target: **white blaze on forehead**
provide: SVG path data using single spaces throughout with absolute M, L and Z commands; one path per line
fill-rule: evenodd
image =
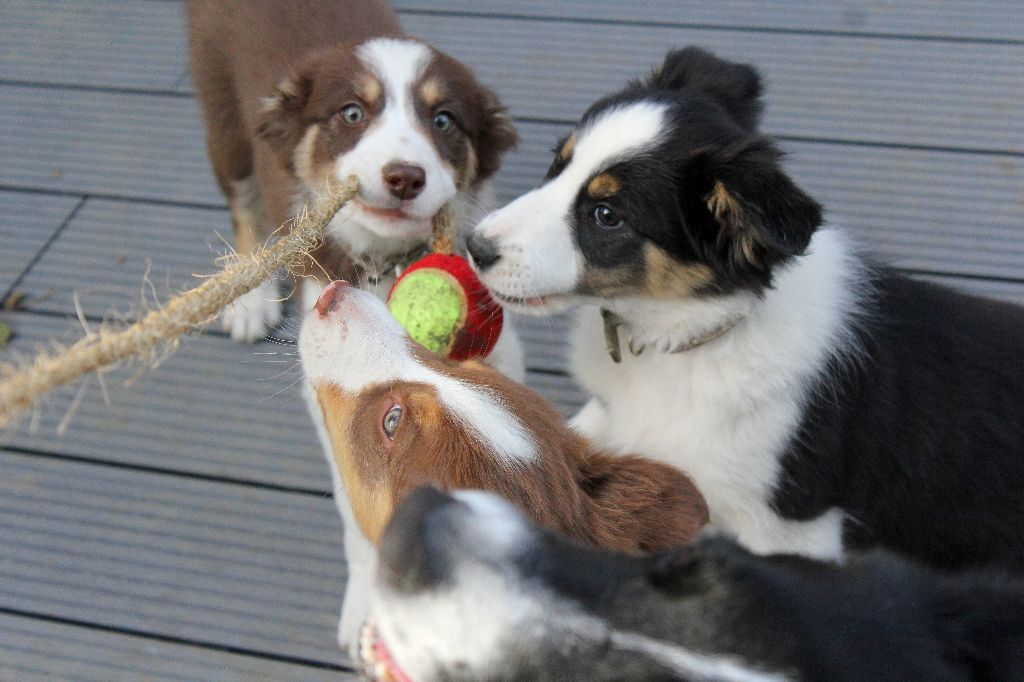
M 399 102 L 411 107 L 410 93 L 412 84 L 418 80 L 431 59 L 431 52 L 424 44 L 408 40 L 385 38 L 378 38 L 364 43 L 357 48 L 356 53 L 366 66 L 372 70 L 384 86 L 386 101 Z
M 567 184 L 573 186 L 573 198 L 588 180 L 613 163 L 639 151 L 649 149 L 657 144 L 662 133 L 667 105 L 659 102 L 641 101 L 632 104 L 615 106 L 604 111 L 578 131 L 570 162 L 557 177 L 552 180 L 551 184 Z
M 315 311 L 305 314 L 298 345 L 304 374 L 314 385 L 324 383 L 336 385 L 346 393 L 355 394 L 369 387 L 392 382 L 421 383 L 433 387 L 446 411 L 479 443 L 490 450 L 506 464 L 514 466 L 535 462 L 537 452 L 529 431 L 498 395 L 486 388 L 459 380 L 420 363 L 411 351 L 410 342 L 404 330 L 390 314 L 382 301 L 366 291 L 350 288 L 336 305 L 336 309 L 323 319 Z

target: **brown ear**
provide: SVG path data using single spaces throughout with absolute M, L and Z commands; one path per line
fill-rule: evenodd
M 518 141 L 518 136 L 505 107 L 494 92 L 483 86 L 478 85 L 481 107 L 481 121 L 476 143 L 476 149 L 478 160 L 478 171 L 475 182 L 479 182 L 488 178 L 499 169 L 502 155 L 507 151 L 515 147 Z
M 285 166 L 291 169 L 293 164 L 293 151 L 298 144 L 305 130 L 303 114 L 312 89 L 312 80 L 307 76 L 297 73 L 280 82 L 273 95 L 264 100 L 264 106 L 258 118 L 256 130 L 257 136 L 269 144 Z
M 614 456 L 593 452 L 582 466 L 584 490 L 594 503 L 593 525 L 603 531 L 596 541 L 603 546 L 634 551 L 648 552 L 661 550 L 690 542 L 708 521 L 709 517 L 705 500 L 689 477 L 676 468 L 651 460 L 631 455 Z

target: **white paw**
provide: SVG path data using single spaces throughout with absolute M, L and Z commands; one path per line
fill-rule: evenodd
M 225 309 L 223 316 L 223 328 L 235 341 L 253 343 L 264 337 L 268 329 L 278 324 L 282 317 L 282 304 L 278 287 L 273 281 L 265 281 L 253 290 L 243 295 Z

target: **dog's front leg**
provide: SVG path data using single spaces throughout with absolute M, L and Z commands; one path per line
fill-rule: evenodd
M 363 534 L 353 520 L 348 520 L 350 515 L 345 515 L 344 543 L 347 562 L 348 576 L 343 598 L 337 636 L 340 647 L 345 651 L 353 662 L 358 661 L 360 629 L 370 615 L 370 592 L 375 572 L 376 559 L 373 546 Z

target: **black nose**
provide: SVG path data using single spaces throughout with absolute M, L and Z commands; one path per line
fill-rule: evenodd
M 496 263 L 501 257 L 496 244 L 493 240 L 488 239 L 477 233 L 472 233 L 467 241 L 467 248 L 477 267 L 482 271 L 487 269 Z
M 454 534 L 446 509 L 458 503 L 455 499 L 435 488 L 424 485 L 411 493 L 394 513 L 378 545 L 379 570 L 382 578 L 395 590 L 411 593 L 427 590 L 443 582 L 450 573 L 449 559 L 451 555 L 449 544 Z
M 384 182 L 391 194 L 402 200 L 411 200 L 420 194 L 425 186 L 426 179 L 424 169 L 418 166 L 394 162 L 386 165 L 382 170 L 382 175 Z

